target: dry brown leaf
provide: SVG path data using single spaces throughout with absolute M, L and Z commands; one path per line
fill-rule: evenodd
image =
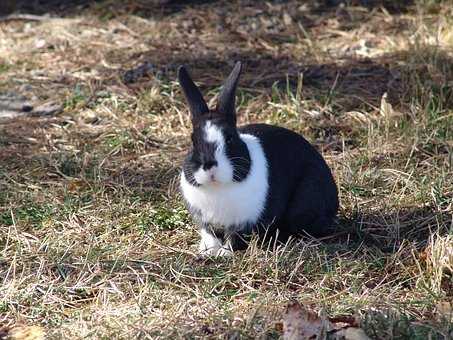
M 68 183 L 67 188 L 67 190 L 70 192 L 77 192 L 84 188 L 86 184 L 85 181 L 78 179 L 73 179 Z
M 387 120 L 391 120 L 391 119 L 403 116 L 404 115 L 400 112 L 394 109 L 392 104 L 388 101 L 388 93 L 386 92 L 382 95 L 381 99 L 380 108 L 380 114 Z
M 297 302 L 293 302 L 287 306 L 283 320 L 283 340 L 290 340 L 325 339 L 329 333 L 330 339 L 347 340 L 369 340 L 369 338 L 362 329 L 358 328 L 358 322 L 355 317 L 347 316 L 336 317 L 329 319 L 325 317 L 319 316 Z
M 315 339 L 318 335 L 327 333 L 327 331 L 331 329 L 331 324 L 327 319 L 323 320 L 314 313 L 301 305 L 297 301 L 288 305 L 284 314 L 283 327 L 283 339 L 288 340 Z
M 334 337 L 334 339 L 343 340 L 371 340 L 366 334 L 363 329 L 358 328 L 354 327 L 348 327 L 335 332 Z
M 45 338 L 45 332 L 43 328 L 39 326 L 17 326 L 13 328 L 12 328 L 9 333 L 8 338 L 12 340 L 44 340 Z
M 381 101 L 380 107 L 380 111 L 381 115 L 387 118 L 394 116 L 394 111 L 392 106 L 387 100 L 388 95 L 386 91 L 382 96 Z
M 359 320 L 354 316 L 339 316 L 335 317 L 329 318 L 329 321 L 333 324 L 335 329 L 338 329 L 348 327 L 359 327 Z
M 2 340 L 7 338 L 9 332 L 9 328 L 6 326 L 0 325 L 0 339 L 2 339 Z
M 453 302 L 449 301 L 441 301 L 436 304 L 436 314 L 441 318 L 453 322 Z
M 286 12 L 284 12 L 283 15 L 283 21 L 286 26 L 291 26 L 293 22 L 292 17 Z

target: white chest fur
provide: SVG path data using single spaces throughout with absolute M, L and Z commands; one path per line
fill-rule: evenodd
M 199 211 L 200 210 L 202 222 L 220 225 L 225 227 L 236 226 L 247 223 L 255 223 L 259 218 L 264 209 L 268 190 L 268 175 L 267 162 L 262 148 L 258 139 L 254 136 L 246 134 L 241 134 L 240 137 L 246 144 L 248 148 L 251 160 L 251 165 L 249 174 L 243 181 L 224 184 L 194 186 L 187 182 L 183 171 L 181 175 L 181 186 L 182 192 L 189 205 Z

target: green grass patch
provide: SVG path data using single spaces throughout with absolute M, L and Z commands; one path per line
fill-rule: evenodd
M 10 226 L 14 224 L 22 224 L 34 229 L 44 227 L 43 223 L 50 220 L 52 217 L 54 209 L 51 205 L 43 204 L 45 205 L 41 205 L 30 203 L 28 205 L 17 208 L 14 208 L 9 211 L 5 211 L 0 214 L 0 223 L 6 226 Z

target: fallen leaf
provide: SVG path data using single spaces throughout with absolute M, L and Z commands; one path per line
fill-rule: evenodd
M 282 322 L 279 322 L 275 323 L 274 327 L 277 332 L 282 333 L 283 331 L 283 324 Z
M 35 48 L 40 49 L 41 49 L 45 47 L 47 43 L 46 40 L 42 39 L 39 39 L 35 41 Z
M 16 326 L 9 331 L 8 338 L 12 340 L 44 340 L 45 338 L 45 332 L 43 328 L 39 326 Z
M 67 190 L 70 192 L 77 192 L 84 188 L 86 184 L 85 181 L 84 181 L 80 179 L 73 179 L 68 183 L 67 188 Z
M 36 106 L 33 110 L 33 111 L 30 110 L 32 115 L 37 116 L 49 116 L 58 114 L 62 112 L 63 111 L 63 107 L 61 104 L 53 102 L 48 102 Z
M 389 118 L 393 116 L 394 115 L 394 111 L 392 106 L 387 100 L 388 95 L 386 91 L 382 96 L 381 101 L 380 107 L 380 111 L 381 115 L 387 118 Z
M 453 322 L 453 302 L 449 301 L 441 301 L 436 304 L 436 308 L 435 309 L 436 313 L 440 318 L 441 319 L 450 320 L 448 321 Z
M 307 309 L 297 302 L 295 302 L 288 305 L 285 312 L 283 322 L 283 340 L 291 340 L 314 339 L 319 335 L 327 332 L 330 328 L 330 322 L 327 320 L 324 321 L 313 312 Z
M 335 329 L 338 329 L 348 327 L 359 327 L 359 321 L 356 317 L 352 316 L 339 316 L 335 317 L 329 318 L 329 321 L 333 324 Z
M 358 328 L 354 327 L 349 327 L 336 331 L 334 334 L 334 339 L 343 340 L 371 340 L 366 334 L 363 329 Z
M 291 16 L 286 12 L 284 12 L 283 15 L 283 21 L 286 26 L 290 26 L 292 23 L 293 22 Z
M 388 121 L 403 116 L 402 112 L 395 110 L 392 105 L 388 100 L 388 93 L 386 92 L 382 95 L 381 99 L 380 108 L 380 114 Z
M 283 340 L 290 340 L 326 339 L 349 340 L 370 340 L 363 330 L 358 327 L 359 321 L 353 316 L 341 316 L 333 318 L 328 318 L 324 315 L 319 316 L 297 302 L 293 302 L 288 305 L 284 314 L 283 323 Z
M 0 339 L 6 339 L 8 335 L 9 332 L 9 328 L 6 326 L 0 326 Z

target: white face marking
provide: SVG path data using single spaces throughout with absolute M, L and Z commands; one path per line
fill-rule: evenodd
M 246 178 L 240 182 L 233 182 L 223 185 L 204 185 L 197 187 L 190 184 L 186 179 L 183 171 L 181 175 L 181 187 L 184 197 L 190 206 L 200 211 L 202 222 L 217 224 L 225 227 L 232 226 L 240 226 L 246 223 L 256 223 L 260 217 L 265 207 L 268 191 L 268 165 L 265 155 L 258 138 L 254 136 L 241 133 L 240 137 L 247 147 L 250 155 L 251 163 L 250 171 Z
M 210 121 L 207 121 L 204 128 L 205 136 L 205 140 L 208 142 L 215 143 L 220 146 L 223 147 L 224 143 L 224 140 L 223 135 L 220 129 Z
M 213 143 L 216 145 L 215 158 L 217 165 L 205 171 L 201 166 L 197 171 L 194 172 L 194 177 L 197 183 L 204 185 L 211 185 L 226 184 L 233 181 L 233 167 L 226 154 L 225 153 L 225 143 L 223 134 L 220 128 L 212 123 L 211 121 L 207 121 L 204 127 L 204 137 L 206 142 Z

